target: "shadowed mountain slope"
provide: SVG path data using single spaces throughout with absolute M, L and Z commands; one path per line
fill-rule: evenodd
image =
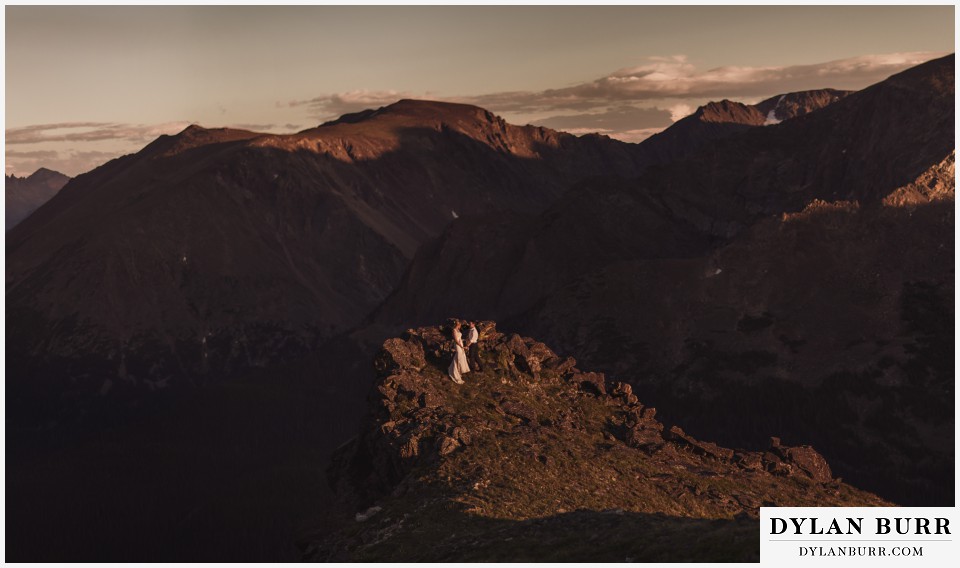
M 743 132 L 757 126 L 771 125 L 816 111 L 840 100 L 853 92 L 824 89 L 783 94 L 752 105 L 726 100 L 711 102 L 699 108 L 691 115 L 681 119 L 662 132 L 655 134 L 640 144 L 646 152 L 659 163 L 681 160 L 694 156 L 729 136 Z
M 5 176 L 5 207 L 6 229 L 8 231 L 32 213 L 57 193 L 71 178 L 58 172 L 44 168 L 40 168 L 29 176 L 22 178 L 12 175 Z
M 7 288 L 8 328 L 16 339 L 8 348 L 14 359 L 11 384 L 60 381 L 55 390 L 105 392 L 128 384 L 161 388 L 177 378 L 215 376 L 296 356 L 337 332 L 355 325 L 394 288 L 419 244 L 439 234 L 455 217 L 503 209 L 535 214 L 554 201 L 573 180 L 613 172 L 634 176 L 643 166 L 634 146 L 600 137 L 577 137 L 537 127 L 516 127 L 477 107 L 444 103 L 403 101 L 359 117 L 284 136 L 192 126 L 176 136 L 164 136 L 134 155 L 122 157 L 77 178 L 27 222 L 10 232 L 7 239 Z

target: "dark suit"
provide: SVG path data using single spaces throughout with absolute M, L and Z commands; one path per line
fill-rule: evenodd
M 482 371 L 482 366 L 480 360 L 479 349 L 479 345 L 477 340 L 469 345 L 468 352 L 468 360 L 471 370 Z
M 469 354 L 468 358 L 469 364 L 472 370 L 481 371 L 482 373 L 482 366 L 480 362 L 479 353 L 479 347 L 478 343 L 472 343 L 469 348 Z

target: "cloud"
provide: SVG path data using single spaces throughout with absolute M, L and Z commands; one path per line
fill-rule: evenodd
M 868 55 L 804 65 L 778 66 L 725 66 L 702 70 L 682 55 L 649 58 L 640 65 L 621 69 L 597 79 L 567 87 L 535 91 L 510 91 L 471 96 L 432 96 L 428 93 L 363 90 L 326 94 L 307 100 L 289 102 L 284 106 L 309 108 L 312 117 L 326 120 L 347 113 L 388 105 L 402 98 L 426 98 L 473 104 L 501 114 L 510 114 L 537 124 L 581 132 L 608 131 L 613 136 L 639 137 L 658 125 L 644 121 L 665 112 L 673 122 L 692 113 L 699 104 L 723 98 L 752 102 L 781 93 L 829 87 L 843 89 L 861 89 L 905 69 L 945 54 L 932 51 Z
M 535 124 L 574 133 L 575 130 L 585 132 L 607 132 L 636 129 L 653 128 L 664 128 L 670 125 L 672 121 L 670 111 L 654 107 L 650 108 L 639 108 L 631 106 L 621 106 L 596 112 L 553 116 L 535 120 Z
M 638 143 L 661 131 L 665 128 L 646 128 L 644 129 L 636 129 L 623 131 L 610 134 L 610 136 L 626 142 Z
M 38 150 L 34 151 L 6 151 L 6 158 L 37 159 L 46 159 L 55 158 L 59 155 L 57 151 L 49 150 Z
M 696 109 L 693 105 L 681 103 L 674 105 L 667 109 L 670 114 L 671 121 L 675 122 L 693 113 Z
M 612 130 L 599 128 L 583 127 L 566 128 L 564 131 L 570 134 L 578 135 L 591 134 L 608 134 L 613 132 Z
M 580 110 L 615 104 L 633 104 L 660 99 L 742 98 L 769 96 L 780 93 L 828 87 L 847 89 L 859 89 L 884 79 L 893 74 L 944 54 L 927 52 L 913 52 L 863 56 L 807 65 L 754 67 L 746 66 L 726 66 L 700 70 L 683 56 L 649 58 L 645 64 L 620 70 L 599 79 L 569 87 L 532 92 L 494 93 L 470 98 L 474 104 L 502 112 L 538 112 L 546 110 Z
M 718 95 L 741 98 L 763 96 L 792 91 L 826 87 L 843 88 L 861 88 L 884 79 L 890 75 L 944 54 L 925 52 L 914 52 L 863 56 L 807 65 L 756 67 L 742 66 L 726 66 L 700 71 L 684 56 L 652 57 L 643 65 L 622 69 L 599 79 L 570 87 L 533 92 L 514 91 L 467 97 L 454 97 L 459 101 L 472 103 L 505 112 L 556 110 L 575 110 L 623 101 L 634 102 L 653 99 L 676 98 L 700 98 Z M 381 92 L 380 102 L 389 101 L 389 92 Z M 337 95 L 329 95 L 327 100 L 336 100 Z
M 151 125 L 95 122 L 73 122 L 42 124 L 6 129 L 6 145 L 31 144 L 58 142 L 91 142 L 113 140 L 121 140 L 140 143 L 152 140 L 163 134 L 175 134 L 191 124 L 188 120 Z
M 6 150 L 6 156 L 5 173 L 26 176 L 43 167 L 57 171 L 72 176 L 89 171 L 110 160 L 118 157 L 121 153 L 98 151 L 78 151 L 70 150 L 64 151 L 48 150 L 26 151 Z
M 926 52 L 912 52 L 861 56 L 805 65 L 779 66 L 730 66 L 702 69 L 682 55 L 648 58 L 639 65 L 618 70 L 593 80 L 565 87 L 535 91 L 508 91 L 466 96 L 439 96 L 434 93 L 390 90 L 360 90 L 323 94 L 310 99 L 276 103 L 277 108 L 302 108 L 313 121 L 325 121 L 345 114 L 388 105 L 405 98 L 431 99 L 473 104 L 506 116 L 512 122 L 537 124 L 576 133 L 598 132 L 627 141 L 640 141 L 690 113 L 700 104 L 723 98 L 752 102 L 781 93 L 818 88 L 860 89 L 905 69 L 945 54 Z M 174 134 L 189 125 L 191 121 L 178 121 L 152 125 L 104 122 L 69 122 L 33 125 L 6 130 L 7 171 L 30 172 L 42 165 L 73 176 L 120 155 L 136 151 L 146 143 L 163 134 Z M 306 128 L 298 124 L 270 124 L 237 124 L 254 131 L 291 132 Z M 37 152 L 55 152 L 44 154 L 10 149 L 33 144 Z
M 312 112 L 311 116 L 323 120 L 367 109 L 385 106 L 406 98 L 428 98 L 428 93 L 417 94 L 405 91 L 383 91 L 356 90 L 347 92 L 322 95 L 309 100 L 291 101 L 282 106 L 297 107 L 307 106 Z
M 643 64 L 618 70 L 598 79 L 569 87 L 536 91 L 509 91 L 473 96 L 442 97 L 447 101 L 469 103 L 500 113 L 542 113 L 568 111 L 592 112 L 599 107 L 618 105 L 636 105 L 662 99 L 756 98 L 789 92 L 830 87 L 841 89 L 860 89 L 905 69 L 945 54 L 932 52 L 911 52 L 861 56 L 805 65 L 755 67 L 745 66 L 727 66 L 701 70 L 684 56 L 651 57 Z M 325 118 L 389 104 L 403 98 L 432 98 L 429 93 L 361 90 L 322 95 L 312 99 L 287 103 L 290 107 L 307 106 L 317 116 Z M 686 109 L 678 109 L 677 116 Z
M 147 143 L 164 134 L 175 134 L 190 125 L 192 121 L 177 121 L 157 124 L 139 124 L 96 122 L 67 122 L 40 124 L 6 129 L 6 174 L 28 175 L 41 166 L 72 176 L 88 171 L 113 158 L 138 151 Z M 37 149 L 21 150 L 25 146 Z

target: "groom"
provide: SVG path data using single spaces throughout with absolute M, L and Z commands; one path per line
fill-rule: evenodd
M 469 364 L 472 369 L 481 372 L 483 370 L 480 362 L 479 351 L 479 346 L 478 342 L 479 338 L 479 334 L 474 321 L 469 323 L 469 330 L 467 338 L 467 342 L 469 357 Z

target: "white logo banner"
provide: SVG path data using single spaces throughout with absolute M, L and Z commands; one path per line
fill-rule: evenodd
M 955 533 L 960 527 L 955 508 L 941 507 L 761 507 L 761 562 L 765 565 L 792 566 L 837 565 L 851 566 L 855 565 L 898 564 L 941 566 L 951 564 L 960 556 Z

